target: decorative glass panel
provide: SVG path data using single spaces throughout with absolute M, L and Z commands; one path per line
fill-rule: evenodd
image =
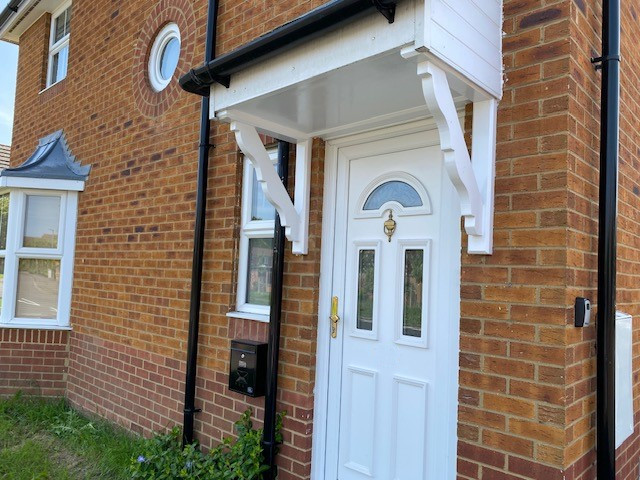
M 270 305 L 270 300 L 272 277 L 273 238 L 249 239 L 249 246 L 246 302 L 250 304 L 261 305 Z
M 27 195 L 26 200 L 25 225 L 23 243 L 23 247 L 46 248 L 57 248 L 60 216 L 61 197 L 53 196 Z
M 275 209 L 268 201 L 264 195 L 262 188 L 258 182 L 255 170 L 251 169 L 253 177 L 252 186 L 251 220 L 275 220 Z
M 418 207 L 423 205 L 422 199 L 417 191 L 412 186 L 405 182 L 393 180 L 383 183 L 374 189 L 367 199 L 364 205 L 364 210 L 378 210 L 381 206 L 390 201 L 396 201 L 404 207 Z
M 403 335 L 414 337 L 421 337 L 422 314 L 423 302 L 422 296 L 423 292 L 423 274 L 424 252 L 422 249 L 418 250 L 411 250 L 407 249 L 405 253 L 404 278 L 403 313 L 403 327 L 402 331 Z
M 373 311 L 374 291 L 375 269 L 375 250 L 359 250 L 358 277 L 357 306 L 357 318 L 356 329 L 373 331 Z
M 8 216 L 9 212 L 9 194 L 7 193 L 0 196 L 0 250 L 5 250 L 7 241 Z
M 44 259 L 27 259 L 21 258 L 19 262 L 16 308 L 16 317 L 23 318 L 36 318 L 53 319 L 57 317 L 58 298 L 60 275 L 60 260 Z

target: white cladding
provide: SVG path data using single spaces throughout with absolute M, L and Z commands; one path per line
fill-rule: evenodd
M 416 49 L 429 52 L 434 56 L 469 80 L 485 90 L 495 98 L 500 99 L 502 94 L 502 0 L 424 0 L 424 38 L 416 38 Z

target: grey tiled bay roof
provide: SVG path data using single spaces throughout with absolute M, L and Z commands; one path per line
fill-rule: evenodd
M 74 180 L 85 181 L 90 171 L 91 167 L 87 165 L 83 166 L 79 163 L 71 153 L 68 147 L 63 131 L 59 130 L 41 139 L 35 151 L 24 163 L 19 166 L 0 171 L 0 177 L 20 177 L 50 179 Z

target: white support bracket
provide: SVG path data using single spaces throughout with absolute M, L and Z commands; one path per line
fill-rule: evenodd
M 445 71 L 430 61 L 418 62 L 417 73 L 421 80 L 423 92 L 427 105 L 437 124 L 446 170 L 460 198 L 461 213 L 465 218 L 465 229 L 469 236 L 468 245 L 468 252 L 474 254 L 491 254 L 493 247 L 493 226 L 496 134 L 497 120 L 497 99 L 491 99 L 473 102 L 472 156 L 469 155 L 453 97 Z
M 257 179 L 267 199 L 275 208 L 279 215 L 281 224 L 285 229 L 285 235 L 292 243 L 292 253 L 299 255 L 308 253 L 308 235 L 309 213 L 310 189 L 311 139 L 298 139 L 296 146 L 296 153 L 294 203 L 285 189 L 274 165 L 254 126 L 238 121 L 232 121 L 230 127 L 242 152 L 251 163 L 255 170 Z

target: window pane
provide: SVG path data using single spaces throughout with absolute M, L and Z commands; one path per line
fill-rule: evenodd
M 253 177 L 252 190 L 251 220 L 275 220 L 275 209 L 268 201 L 264 195 L 262 188 L 258 182 L 255 171 L 251 168 Z
M 375 250 L 362 250 L 359 252 L 358 283 L 357 314 L 357 329 L 372 331 L 373 323 L 373 310 L 375 266 Z
M 56 68 L 55 73 L 55 79 L 52 83 L 59 81 L 65 78 L 67 73 L 68 53 L 69 47 L 70 46 L 66 45 L 56 54 L 57 60 L 55 64 Z
M 60 213 L 61 197 L 51 196 L 27 195 L 26 200 L 25 225 L 23 243 L 23 247 L 49 248 L 57 248 L 58 244 L 58 236 Z
M 72 6 L 71 6 L 66 10 L 65 15 L 65 34 L 69 34 L 70 33 L 70 29 L 71 13 Z
M 247 279 L 247 303 L 259 305 L 270 305 L 270 299 L 272 276 L 273 238 L 263 238 L 259 239 L 249 239 L 249 247 Z
M 423 271 L 424 250 L 405 250 L 404 284 L 403 313 L 403 335 L 417 337 L 421 337 L 422 311 Z
M 7 241 L 8 216 L 9 210 L 9 194 L 7 193 L 0 196 L 0 250 L 5 250 Z
M 16 317 L 25 318 L 57 318 L 57 313 L 60 270 L 60 260 L 42 259 L 20 259 L 19 263 L 16 308 Z
M 160 68 L 160 74 L 163 79 L 168 80 L 171 78 L 176 69 L 178 63 L 180 50 L 180 42 L 177 37 L 173 37 L 166 44 L 161 55 Z
M 51 77 L 50 84 L 53 84 L 65 78 L 67 73 L 68 52 L 69 46 L 67 45 L 51 57 L 52 58 Z
M 64 12 L 55 18 L 55 25 L 54 42 L 52 43 L 55 43 L 61 39 L 65 34 L 65 13 L 67 12 Z
M 51 77 L 50 84 L 55 84 L 58 80 L 58 69 L 59 57 L 59 53 L 57 53 L 51 58 L 52 63 L 51 70 Z
M 70 7 L 54 19 L 55 25 L 54 38 L 53 43 L 56 43 L 66 35 L 70 33 L 71 6 Z

